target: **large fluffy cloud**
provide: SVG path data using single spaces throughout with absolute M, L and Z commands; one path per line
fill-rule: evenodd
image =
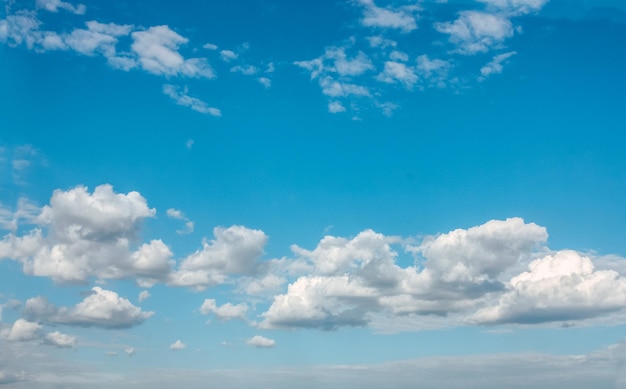
M 293 245 L 294 253 L 314 266 L 314 273 L 302 276 L 288 286 L 287 292 L 276 296 L 271 306 L 263 315 L 262 327 L 273 328 L 280 327 L 285 328 L 304 327 L 331 330 L 343 326 L 366 326 L 373 314 L 399 316 L 446 315 L 470 311 L 484 304 L 487 297 L 503 290 L 504 286 L 500 279 L 503 273 L 531 255 L 547 238 L 546 229 L 533 223 L 525 223 L 520 217 L 499 221 L 492 221 L 466 230 L 460 229 L 436 236 L 428 237 L 418 246 L 406 245 L 404 249 L 417 255 L 417 264 L 402 268 L 397 262 L 398 253 L 392 249 L 392 245 L 402 243 L 399 238 L 388 237 L 370 230 L 363 231 L 352 239 L 327 236 L 311 251 Z
M 190 255 L 181 262 L 177 271 L 173 273 L 169 281 L 170 285 L 191 287 L 201 289 L 223 283 L 229 275 L 255 275 L 259 269 L 258 260 L 263 253 L 268 237 L 263 231 L 251 229 L 241 226 L 232 226 L 227 228 L 217 227 L 214 230 L 215 239 L 210 242 L 204 242 L 203 248 Z
M 501 295 L 496 305 L 485 308 L 473 315 L 472 320 L 481 324 L 519 323 L 528 324 L 586 319 L 621 310 L 626 309 L 626 278 L 612 270 L 596 270 L 590 258 L 573 251 L 565 250 L 534 260 L 529 265 L 529 270 L 512 278 L 507 286 L 507 292 Z
M 94 286 L 91 294 L 78 304 L 72 307 L 57 307 L 49 303 L 45 297 L 35 297 L 27 300 L 24 307 L 23 314 L 25 318 L 36 322 L 90 327 L 113 328 L 128 328 L 142 323 L 154 314 L 154 312 L 146 312 L 135 306 L 127 299 L 120 297 L 117 293 Z
M 49 277 L 58 282 L 86 282 L 90 277 L 107 278 L 134 278 L 150 283 L 165 279 L 171 270 L 171 250 L 159 239 L 140 245 L 135 251 L 133 247 L 138 238 L 142 223 L 146 219 L 154 216 L 155 210 L 148 207 L 147 202 L 138 192 L 115 193 L 110 185 L 97 186 L 91 194 L 85 186 L 79 186 L 67 191 L 57 190 L 53 193 L 50 204 L 44 207 L 35 221 L 48 232 L 45 236 L 41 229 L 36 229 L 23 236 L 7 235 L 0 243 L 0 256 L 16 259 L 22 262 L 25 274 Z

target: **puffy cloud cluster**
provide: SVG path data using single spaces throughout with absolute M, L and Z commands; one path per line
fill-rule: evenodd
M 404 249 L 414 254 L 416 261 L 413 266 L 402 267 L 397 264 L 398 253 L 391 248 L 395 244 L 402 244 L 401 240 L 367 230 L 350 239 L 328 236 L 322 239 L 315 249 L 310 251 L 294 246 L 294 253 L 314 266 L 314 270 L 289 284 L 286 293 L 275 296 L 260 325 L 264 328 L 313 328 L 331 330 L 344 326 L 366 326 L 375 318 L 386 317 L 388 322 L 410 320 L 418 327 L 435 317 L 446 318 L 447 325 L 516 323 L 529 324 L 594 318 L 626 309 L 626 278 L 613 270 L 594 270 L 591 259 L 571 251 L 561 251 L 545 256 L 545 245 L 548 236 L 545 228 L 518 218 L 492 220 L 482 225 L 425 238 L 420 245 L 404 244 Z M 518 273 L 523 263 L 529 263 L 530 272 Z
M 240 275 L 249 276 L 254 275 L 260 270 L 258 259 L 262 256 L 268 237 L 263 231 L 251 229 L 241 226 L 232 226 L 228 228 L 218 227 L 214 229 L 215 239 L 209 242 L 205 241 L 202 249 L 195 252 L 182 260 L 178 268 L 170 277 L 169 284 L 175 286 L 191 287 L 200 290 L 213 286 L 224 283 L 229 275 Z
M 29 320 L 41 323 L 62 324 L 89 327 L 114 328 L 129 328 L 142 323 L 154 314 L 154 312 L 146 312 L 135 306 L 127 299 L 120 297 L 117 293 L 94 286 L 91 294 L 78 304 L 72 307 L 58 307 L 49 303 L 47 299 L 41 296 L 28 299 L 24 305 L 23 316 Z M 59 336 L 55 340 L 61 340 Z
M 352 83 L 351 79 L 374 69 L 374 67 L 369 57 L 361 51 L 357 52 L 355 56 L 347 56 L 345 47 L 328 47 L 323 56 L 307 61 L 299 61 L 295 62 L 296 65 L 310 71 L 312 80 L 317 79 L 322 90 L 322 93 L 332 99 L 337 99 L 351 96 L 364 97 L 370 96 L 369 90 L 363 86 Z M 336 105 L 341 103 L 337 100 L 332 100 Z
M 326 236 L 312 249 L 291 245 L 292 257 L 262 260 L 268 237 L 263 231 L 242 226 L 215 227 L 212 240 L 205 239 L 199 249 L 175 262 L 171 250 L 159 239 L 144 243 L 138 240 L 142 223 L 157 213 L 138 192 L 115 193 L 110 185 L 101 185 L 90 192 L 84 187 L 54 191 L 49 204 L 24 219 L 39 226 L 21 236 L 11 231 L 0 242 L 0 258 L 11 258 L 22 263 L 24 272 L 29 275 L 48 277 L 58 282 L 87 282 L 93 279 L 132 279 L 145 288 L 155 283 L 198 290 L 230 283 L 229 290 L 252 297 L 254 304 L 219 304 L 213 299 L 205 299 L 199 309 L 201 314 L 214 316 L 219 320 L 246 319 L 261 300 L 270 303 L 255 324 L 262 328 L 312 328 L 331 330 L 344 326 L 362 326 L 392 322 L 391 327 L 450 325 L 536 324 L 595 319 L 622 314 L 626 306 L 626 281 L 622 257 L 598 259 L 572 251 L 550 251 L 546 246 L 548 235 L 545 228 L 518 218 L 489 221 L 481 225 L 417 239 L 387 236 L 368 229 L 351 238 Z M 95 286 L 90 295 L 73 307 L 56 307 L 42 297 L 29 298 L 23 309 L 24 321 L 17 322 L 4 337 L 17 341 L 37 338 L 42 324 L 58 324 L 115 328 L 133 327 L 152 316 L 116 293 Z M 63 347 L 73 344 L 72 339 L 53 333 L 45 337 L 45 343 Z M 180 210 L 170 209 L 167 213 L 170 217 L 187 220 Z M 413 256 L 414 264 L 401 266 L 401 255 Z M 140 302 L 151 296 L 145 289 L 137 296 Z
M 154 216 L 155 210 L 148 207 L 145 199 L 136 191 L 125 194 L 115 193 L 110 185 L 102 185 L 95 188 L 93 193 L 89 193 L 86 187 L 80 186 L 67 191 L 55 190 L 49 204 L 43 208 L 35 221 L 47 230 L 47 236 L 38 228 L 23 236 L 7 235 L 0 243 L 0 257 L 8 257 L 21 261 L 26 274 L 49 277 L 58 282 L 84 282 L 92 277 L 103 278 L 128 278 L 133 277 L 148 283 L 153 283 L 166 277 L 170 273 L 172 252 L 160 239 L 142 244 L 136 251 L 131 248 L 137 240 L 143 220 Z
M 469 10 L 460 12 L 457 19 L 452 22 L 435 23 L 435 29 L 440 32 L 449 35 L 449 41 L 457 46 L 456 52 L 467 55 L 487 52 L 492 49 L 502 47 L 505 40 L 513 36 L 516 31 L 510 18 L 539 11 L 549 0 L 478 0 L 487 5 L 487 10 L 483 11 Z
M 294 62 L 309 72 L 312 80 L 317 80 L 324 95 L 329 96 L 328 109 L 329 113 L 358 112 L 366 104 L 373 105 L 389 116 L 397 107 L 394 103 L 380 101 L 383 94 L 389 87 L 398 86 L 410 91 L 430 87 L 444 88 L 449 87 L 458 88 L 469 82 L 467 77 L 451 76 L 451 70 L 463 64 L 457 55 L 475 55 L 503 49 L 507 40 L 522 30 L 514 24 L 514 18 L 540 10 L 548 0 L 479 0 L 482 4 L 465 5 L 471 8 L 460 11 L 454 20 L 432 22 L 434 30 L 446 36 L 453 47 L 447 54 L 451 59 L 429 58 L 428 54 L 414 53 L 416 60 L 411 60 L 411 55 L 399 50 L 404 35 L 416 31 L 421 7 L 437 7 L 435 4 L 378 7 L 373 0 L 359 0 L 352 3 L 362 9 L 363 15 L 359 22 L 362 27 L 380 29 L 379 35 L 366 37 L 370 47 L 364 48 L 355 35 L 347 39 L 348 44 L 340 47 L 329 46 L 323 55 L 312 60 Z M 480 75 L 471 78 L 484 81 L 488 76 L 501 73 L 504 63 L 516 52 L 510 51 L 500 53 L 480 69 Z M 345 54 L 350 48 L 354 54 L 350 57 Z M 392 39 L 394 33 L 398 40 Z M 372 80 L 380 82 L 372 84 Z
M 370 37 L 372 53 L 366 53 L 361 50 L 354 50 L 354 41 L 343 47 L 332 46 L 327 48 L 322 56 L 308 61 L 296 61 L 294 64 L 308 71 L 312 80 L 317 80 L 323 94 L 329 98 L 328 109 L 331 113 L 347 112 L 347 105 L 354 108 L 357 101 L 362 100 L 368 101 L 386 113 L 391 112 L 392 103 L 379 101 L 378 92 L 373 92 L 371 87 L 363 85 L 372 78 L 385 84 L 398 84 L 411 91 L 415 85 L 434 85 L 443 86 L 448 71 L 451 67 L 451 63 L 440 59 L 431 60 L 423 54 L 412 62 L 407 54 L 396 50 L 387 53 L 385 48 L 396 46 L 394 40 L 383 48 L 382 37 Z M 376 52 L 383 49 L 383 53 Z
M 586 319 L 621 310 L 626 307 L 626 278 L 612 270 L 595 270 L 594 265 L 590 258 L 573 251 L 565 250 L 536 259 L 529 264 L 529 270 L 512 278 L 507 285 L 507 291 L 499 297 L 497 304 L 478 311 L 471 319 L 480 324 L 520 323 L 533 324 L 548 322 L 578 320 Z
M 36 322 L 31 322 L 21 318 L 16 320 L 10 328 L 1 332 L 4 338 L 11 342 L 25 342 L 37 340 L 41 341 L 45 344 L 51 345 L 60 348 L 72 348 L 76 346 L 76 338 L 58 331 L 51 332 L 44 335 L 43 332 L 43 326 Z

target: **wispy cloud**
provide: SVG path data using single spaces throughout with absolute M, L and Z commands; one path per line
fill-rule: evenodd
M 217 108 L 209 106 L 207 103 L 199 99 L 188 95 L 188 91 L 186 87 L 182 88 L 169 84 L 163 84 L 163 92 L 179 105 L 186 106 L 195 111 L 217 117 L 221 117 L 221 111 Z

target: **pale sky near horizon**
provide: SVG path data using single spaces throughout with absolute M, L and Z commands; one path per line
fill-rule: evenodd
M 14 388 L 241 388 L 255 386 L 282 388 L 619 388 L 626 387 L 626 136 L 626 3 L 616 0 L 465 0 L 461 1 L 359 0 L 303 2 L 282 0 L 83 2 L 55 0 L 4 0 L 0 16 L 0 387 Z

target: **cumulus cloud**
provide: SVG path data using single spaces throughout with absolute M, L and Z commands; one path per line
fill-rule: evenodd
M 404 245 L 405 250 L 416 254 L 416 265 L 403 267 L 397 264 L 398 253 L 391 246 L 403 244 L 401 239 L 382 235 L 371 230 L 365 230 L 352 239 L 329 236 L 324 237 L 313 251 L 292 246 L 294 254 L 312 264 L 314 269 L 288 285 L 287 292 L 276 296 L 267 311 L 262 314 L 263 320 L 259 325 L 264 328 L 315 328 L 333 330 L 342 326 L 367 326 L 374 314 L 395 317 L 431 315 L 444 316 L 456 313 L 471 312 L 485 303 L 487 297 L 505 289 L 500 279 L 504 273 L 516 267 L 519 262 L 530 257 L 547 239 L 546 229 L 518 218 L 513 218 L 502 221 L 495 220 L 466 230 L 460 229 L 436 236 L 426 237 L 419 246 Z
M 528 266 L 529 270 L 512 278 L 507 285 L 507 292 L 501 295 L 496 305 L 481 309 L 471 319 L 478 324 L 494 324 L 511 323 L 532 324 L 587 319 L 626 309 L 626 278 L 611 270 L 596 270 L 590 258 L 573 251 L 565 250 L 532 261 Z
M 176 351 L 182 350 L 187 348 L 187 345 L 180 340 L 176 340 L 174 343 L 169 346 L 170 349 Z
M 358 0 L 358 2 L 363 8 L 363 17 L 361 20 L 362 26 L 371 27 L 397 29 L 406 33 L 417 29 L 417 25 L 416 21 L 417 17 L 416 13 L 422 9 L 416 6 L 407 6 L 395 8 L 390 7 L 386 8 L 377 7 L 373 0 Z
M 159 75 L 174 76 L 183 76 L 199 78 L 206 78 L 210 79 L 215 77 L 214 71 L 205 58 L 195 58 L 185 59 L 178 51 L 181 45 L 187 44 L 188 40 L 169 28 L 167 25 L 149 27 L 147 30 L 134 32 L 131 34 L 133 41 L 131 48 L 132 52 L 137 56 L 140 67 L 148 72 Z
M 13 324 L 11 328 L 3 334 L 7 340 L 16 342 L 29 341 L 37 339 L 42 328 L 40 324 L 22 319 L 17 319 Z
M 154 314 L 154 312 L 146 312 L 135 306 L 127 299 L 120 297 L 117 293 L 94 286 L 91 294 L 82 301 L 73 307 L 57 307 L 49 303 L 45 297 L 35 297 L 27 300 L 23 312 L 24 318 L 42 323 L 61 324 L 89 327 L 112 328 L 129 328 L 142 323 Z
M 273 348 L 276 344 L 275 340 L 267 338 L 262 336 L 257 335 L 247 340 L 246 343 L 251 346 L 257 348 Z
M 502 15 L 478 11 L 462 11 L 454 22 L 435 23 L 435 29 L 440 32 L 449 35 L 449 41 L 457 46 L 457 52 L 468 55 L 489 51 L 492 48 L 502 44 L 508 38 L 512 37 L 514 33 L 514 29 L 510 20 L 506 17 Z
M 247 303 L 242 303 L 235 305 L 227 303 L 218 307 L 214 299 L 205 299 L 203 303 L 200 308 L 200 311 L 203 315 L 214 314 L 217 319 L 222 321 L 226 321 L 234 319 L 237 319 L 245 321 L 248 308 Z
M 252 275 L 258 271 L 258 260 L 263 253 L 268 238 L 263 231 L 251 229 L 241 226 L 232 226 L 227 228 L 219 227 L 214 228 L 215 239 L 209 242 L 205 241 L 202 249 L 190 255 L 181 262 L 177 271 L 171 275 L 170 285 L 191 287 L 200 289 L 224 283 L 228 275 L 234 274 L 239 275 Z
M 188 95 L 188 90 L 186 87 L 182 88 L 169 84 L 163 84 L 163 93 L 168 96 L 179 105 L 186 106 L 197 112 L 213 116 L 220 117 L 222 112 L 217 108 L 209 106 L 207 103 L 199 99 Z
M 74 348 L 76 345 L 76 338 L 72 336 L 62 333 L 58 331 L 53 332 L 49 333 L 45 336 L 45 342 L 56 347 L 61 348 Z
M 85 186 L 80 186 L 66 191 L 58 190 L 54 191 L 49 205 L 44 206 L 35 221 L 40 227 L 23 236 L 6 235 L 0 243 L 0 257 L 12 258 L 21 262 L 25 273 L 31 275 L 49 277 L 59 283 L 70 282 L 85 282 L 91 277 L 106 279 L 135 278 L 145 283 L 152 283 L 166 278 L 171 270 L 171 250 L 160 240 L 155 240 L 142 244 L 134 252 L 131 244 L 137 240 L 143 220 L 154 216 L 155 210 L 148 207 L 145 199 L 137 192 L 131 192 L 127 194 L 115 193 L 110 185 L 100 185 L 90 194 Z M 48 234 L 43 234 L 42 226 Z

